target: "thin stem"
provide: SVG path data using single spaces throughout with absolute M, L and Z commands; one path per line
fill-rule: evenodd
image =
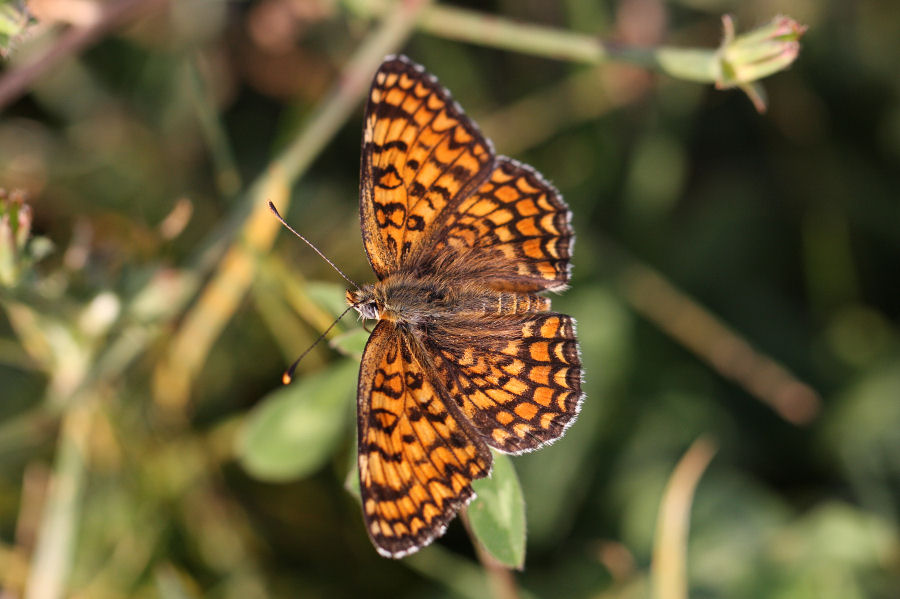
M 609 55 L 602 41 L 595 36 L 548 27 L 522 23 L 469 10 L 445 6 L 433 6 L 424 13 L 419 25 L 421 30 L 450 39 L 491 46 L 521 53 L 534 54 L 577 62 L 595 63 L 608 59 Z
M 34 556 L 32 560 L 24 599 L 54 599 L 64 596 L 65 586 L 74 561 L 74 541 L 81 512 L 82 496 L 86 475 L 86 457 L 93 407 L 88 401 L 70 407 L 64 415 L 50 494 L 44 509 Z
M 434 5 L 424 9 L 417 25 L 419 30 L 449 39 L 563 60 L 593 64 L 610 60 L 618 60 L 654 69 L 659 66 L 655 48 L 628 47 L 606 43 L 594 35 L 545 26 L 522 23 L 482 12 L 442 5 Z M 365 17 L 379 14 L 387 8 L 388 4 L 378 0 L 351 2 L 349 7 Z
M 0 80 L 0 112 L 26 91 L 34 81 L 64 59 L 80 52 L 103 37 L 106 33 L 166 4 L 166 0 L 122 0 L 105 4 L 97 19 L 90 25 L 82 27 L 72 27 L 64 32 L 49 49 L 35 59 L 15 69 L 6 72 Z
M 492 557 L 484 548 L 478 540 L 472 529 L 467 512 L 467 508 L 463 508 L 460 512 L 460 518 L 474 547 L 479 560 L 487 574 L 495 599 L 519 599 L 520 593 L 513 573 L 505 566 Z
M 201 53 L 194 51 L 187 59 L 185 65 L 185 77 L 192 102 L 196 111 L 202 134 L 208 146 L 216 173 L 215 180 L 219 191 L 230 200 L 239 192 L 242 183 L 231 146 L 219 116 L 207 77 L 205 78 Z
M 687 549 L 691 507 L 695 490 L 700 478 L 716 452 L 716 444 L 706 437 L 699 437 L 690 447 L 677 464 L 669 479 L 660 505 L 654 544 L 651 572 L 654 599 L 688 599 L 687 569 Z
M 706 362 L 721 375 L 734 381 L 755 397 L 768 405 L 784 419 L 796 425 L 806 425 L 816 417 L 821 409 L 821 399 L 816 391 L 770 357 L 757 350 L 738 333 L 692 298 L 674 286 L 659 273 L 610 245 L 610 253 L 616 252 L 625 263 L 617 281 L 618 288 L 631 307 Z

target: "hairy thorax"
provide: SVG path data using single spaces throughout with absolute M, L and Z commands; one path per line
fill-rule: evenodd
M 386 320 L 413 328 L 424 327 L 445 319 L 457 320 L 467 318 L 477 319 L 490 316 L 510 316 L 543 311 L 550 309 L 550 299 L 538 295 L 493 289 L 476 281 L 446 281 L 436 277 L 418 278 L 403 273 L 390 276 L 372 285 L 363 285 L 359 290 L 348 290 L 346 295 L 347 301 L 364 319 Z

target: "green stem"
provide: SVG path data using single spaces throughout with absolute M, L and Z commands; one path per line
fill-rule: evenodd
M 642 48 L 602 42 L 598 36 L 550 27 L 516 22 L 508 19 L 471 10 L 434 4 L 424 10 L 418 24 L 420 30 L 440 37 L 522 53 L 575 62 L 594 64 L 609 61 L 623 62 L 662 72 L 678 78 L 708 83 L 716 81 L 715 55 L 716 49 L 688 49 L 669 47 Z M 364 17 L 372 17 L 384 11 L 387 4 L 380 0 L 347 0 L 348 9 Z
M 241 187 L 241 180 L 232 149 L 221 123 L 207 79 L 204 75 L 202 57 L 199 52 L 195 52 L 186 59 L 185 74 L 189 91 L 200 125 L 202 134 L 208 146 L 216 173 L 215 180 L 220 193 L 228 199 L 233 199 Z
M 797 41 L 806 28 L 788 17 L 778 17 L 766 26 L 735 37 L 732 19 L 725 17 L 726 37 L 721 48 L 682 48 L 662 46 L 644 48 L 605 42 L 595 35 L 549 27 L 522 23 L 476 11 L 434 4 L 424 10 L 418 24 L 419 30 L 445 38 L 522 53 L 575 62 L 595 64 L 612 61 L 627 63 L 668 75 L 673 78 L 702 83 L 714 83 L 719 87 L 741 87 L 759 105 L 757 91 L 748 87 L 750 83 L 784 69 L 796 58 L 799 47 Z M 384 0 L 345 0 L 346 7 L 357 14 L 368 18 L 382 13 L 390 5 Z M 722 70 L 729 68 L 740 68 L 740 75 L 730 78 Z
M 602 42 L 597 37 L 549 27 L 520 23 L 492 15 L 470 10 L 441 5 L 433 5 L 424 9 L 417 25 L 420 30 L 441 37 L 525 53 L 579 62 L 595 63 L 608 58 L 607 51 Z M 382 14 L 391 4 L 383 0 L 345 0 L 345 6 L 352 12 L 364 18 L 371 18 Z
M 367 39 L 358 49 L 347 65 L 337 85 L 319 104 L 317 108 L 307 119 L 308 125 L 292 144 L 284 150 L 273 163 L 283 169 L 288 180 L 293 181 L 303 174 L 313 160 L 348 118 L 367 90 L 372 76 L 386 55 L 394 51 L 409 34 L 419 18 L 419 12 L 429 4 L 431 0 L 404 0 L 397 3 L 397 8 L 383 22 L 382 27 Z
M 419 24 L 421 30 L 441 37 L 501 48 L 513 51 L 579 62 L 595 63 L 608 59 L 609 55 L 602 41 L 595 36 L 548 27 L 514 22 L 510 20 L 465 9 L 435 5 L 425 11 Z
M 93 406 L 88 402 L 79 402 L 67 410 L 64 418 L 49 496 L 44 508 L 34 555 L 31 565 L 25 593 L 25 599 L 55 599 L 64 596 L 66 583 L 74 560 L 74 541 L 81 510 L 82 496 L 86 475 L 86 449 Z

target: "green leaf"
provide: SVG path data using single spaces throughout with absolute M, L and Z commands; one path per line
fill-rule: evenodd
M 348 307 L 345 297 L 346 292 L 343 286 L 335 283 L 319 281 L 309 281 L 306 285 L 306 291 L 316 304 L 327 310 L 336 316 L 341 314 Z
M 348 467 L 346 476 L 344 482 L 344 488 L 357 502 L 361 504 L 361 493 L 359 479 L 359 473 L 357 463 L 357 452 L 354 451 Z
M 351 412 L 348 407 L 356 393 L 358 364 L 355 360 L 343 360 L 323 372 L 297 380 L 292 384 L 271 393 L 250 413 L 244 428 L 237 440 L 236 454 L 246 471 L 257 478 L 270 481 L 285 481 L 309 475 L 321 467 L 329 458 L 344 435 Z
M 494 460 L 491 477 L 473 481 L 473 487 L 478 496 L 468 507 L 467 512 L 472 531 L 478 540 L 493 557 L 506 566 L 513 568 L 521 568 L 524 563 L 525 549 L 525 527 L 524 500 L 518 479 L 510 458 L 504 454 L 493 452 Z
M 158 596 L 164 599 L 190 599 L 197 596 L 189 591 L 180 573 L 170 564 L 167 563 L 156 569 L 155 573 L 155 584 Z
M 329 341 L 329 346 L 335 349 L 342 354 L 356 358 L 357 360 L 361 359 L 362 354 L 369 337 L 370 333 L 361 327 L 357 327 L 349 330 L 336 336 Z

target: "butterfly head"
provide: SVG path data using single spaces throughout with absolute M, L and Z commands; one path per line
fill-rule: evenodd
M 346 299 L 349 305 L 353 307 L 359 314 L 361 318 L 377 320 L 381 318 L 381 310 L 379 306 L 379 302 L 376 298 L 375 290 L 373 286 L 369 285 L 364 285 L 356 290 L 348 290 L 346 293 Z

